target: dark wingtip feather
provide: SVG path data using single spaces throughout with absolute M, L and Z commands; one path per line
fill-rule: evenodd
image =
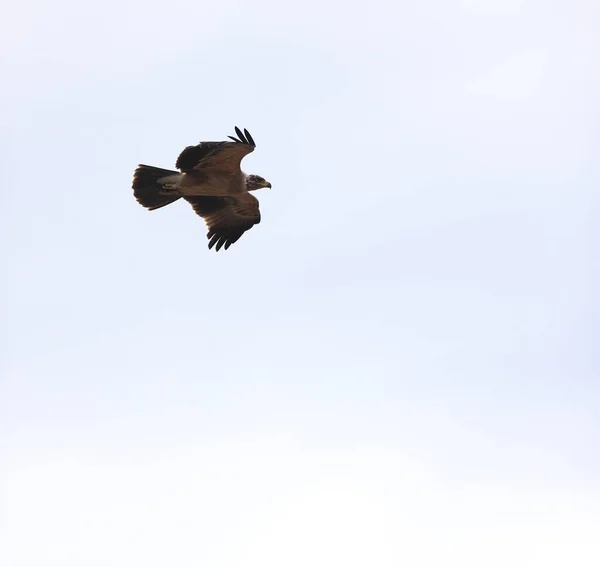
M 248 142 L 245 137 L 241 130 L 236 126 L 235 127 L 235 131 L 242 143 L 248 144 Z
M 252 137 L 246 128 L 244 131 L 246 137 L 250 144 L 251 145 L 255 147 L 256 145 Z
M 238 137 L 238 138 L 231 136 L 226 136 L 235 142 L 256 147 L 256 143 L 255 142 L 250 134 L 246 128 L 242 133 L 241 129 L 235 126 L 235 131 Z

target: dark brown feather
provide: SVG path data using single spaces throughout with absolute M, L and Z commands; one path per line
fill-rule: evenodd
M 239 195 L 223 197 L 203 196 L 190 196 L 184 197 L 192 206 L 195 212 L 205 220 L 208 228 L 209 249 L 214 248 L 218 252 L 223 246 L 226 251 L 234 243 L 247 231 L 260 222 L 260 214 L 258 200 L 247 192 Z
M 248 144 L 248 142 L 245 137 L 241 130 L 236 126 L 235 127 L 235 131 L 238 137 L 242 143 Z
M 179 156 L 175 166 L 183 172 L 188 172 L 205 167 L 219 168 L 221 162 L 230 162 L 235 158 L 239 158 L 240 162 L 246 154 L 254 150 L 256 144 L 246 128 L 243 133 L 236 125 L 235 130 L 238 137 L 226 136 L 236 144 L 227 141 L 219 142 L 202 142 L 195 146 L 189 146 L 184 149 Z M 245 151 L 240 149 L 238 145 L 247 146 Z
M 256 147 L 256 145 L 252 137 L 246 128 L 244 131 L 246 138 L 248 141 L 248 143 L 254 147 Z
M 165 206 L 178 200 L 180 196 L 176 194 L 169 195 L 164 192 L 164 183 L 163 179 L 174 175 L 177 176 L 178 172 L 141 164 L 135 171 L 132 186 L 135 198 L 140 204 L 150 210 L 154 210 Z
M 189 146 L 184 149 L 179 156 L 175 166 L 183 172 L 190 171 L 202 161 L 220 152 L 230 142 L 203 142 L 195 146 Z

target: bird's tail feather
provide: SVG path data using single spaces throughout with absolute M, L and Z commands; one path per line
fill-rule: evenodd
M 153 210 L 167 205 L 179 199 L 182 196 L 175 194 L 165 194 L 165 185 L 176 180 L 176 176 L 180 175 L 178 172 L 140 164 L 135 171 L 132 186 L 134 195 L 138 202 L 149 210 Z

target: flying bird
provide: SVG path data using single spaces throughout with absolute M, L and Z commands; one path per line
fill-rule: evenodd
M 161 208 L 182 198 L 191 204 L 195 212 L 205 220 L 208 229 L 209 249 L 219 251 L 222 247 L 226 250 L 246 232 L 261 221 L 258 200 L 248 192 L 263 188 L 271 188 L 271 184 L 261 176 L 243 173 L 240 166 L 242 159 L 254 150 L 256 145 L 248 130 L 241 131 L 236 125 L 235 130 L 237 137 L 228 136 L 232 141 L 202 142 L 195 146 L 188 146 L 181 152 L 175 164 L 179 172 L 141 164 L 135 170 L 132 187 L 136 200 L 149 210 Z

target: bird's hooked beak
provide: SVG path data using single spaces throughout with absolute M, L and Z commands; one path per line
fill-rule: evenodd
M 267 182 L 267 183 L 265 187 L 271 189 L 272 187 L 270 182 Z

